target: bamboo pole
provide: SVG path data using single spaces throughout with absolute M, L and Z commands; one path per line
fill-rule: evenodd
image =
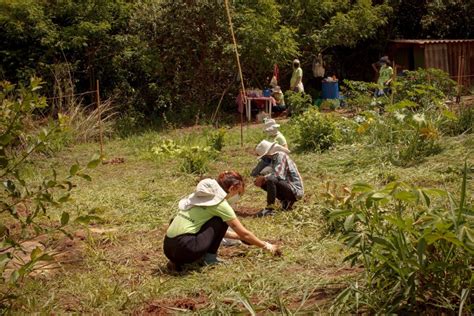
M 100 147 L 100 151 L 101 161 L 103 158 L 103 131 L 101 115 L 102 114 L 102 110 L 100 102 L 100 101 L 99 80 L 96 80 L 96 101 L 98 112 L 99 127 Z
M 237 44 L 233 28 L 233 26 L 230 13 L 228 0 L 225 0 L 225 5 L 231 34 L 233 41 L 237 64 L 240 78 L 241 86 L 242 91 L 239 93 L 243 93 L 242 98 L 243 105 L 241 113 L 240 121 L 241 133 L 241 147 L 243 147 L 243 113 L 245 108 L 246 110 L 246 96 L 245 89 L 241 67 L 238 51 Z

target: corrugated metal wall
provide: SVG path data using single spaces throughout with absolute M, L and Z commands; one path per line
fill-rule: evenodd
M 441 69 L 449 73 L 452 79 L 458 80 L 459 65 L 461 60 L 461 56 L 465 59 L 462 64 L 461 79 L 461 84 L 467 87 L 474 85 L 474 43 L 470 42 L 451 42 L 449 43 L 442 43 L 424 44 L 425 56 L 425 67 L 430 68 L 432 67 Z
M 457 81 L 458 77 L 460 58 L 462 55 L 464 57 L 461 84 L 467 87 L 474 87 L 474 40 L 394 40 L 389 47 L 390 55 L 395 58 L 395 62 L 407 68 L 407 60 L 410 60 L 410 53 L 414 61 L 414 65 L 409 67 L 412 70 L 419 67 L 430 68 L 438 68 L 448 72 L 453 80 Z

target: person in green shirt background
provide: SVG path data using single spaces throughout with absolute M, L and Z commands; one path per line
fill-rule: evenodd
M 393 73 L 393 69 L 390 65 L 390 61 L 388 57 L 389 56 L 384 56 L 379 60 L 378 64 L 380 65 L 380 69 L 378 71 L 378 81 L 377 79 L 378 89 L 375 94 L 378 98 L 379 97 L 383 95 L 390 94 L 390 84 L 392 80 Z
M 196 187 L 195 192 L 179 201 L 179 211 L 168 227 L 163 246 L 165 255 L 170 261 L 167 266 L 171 270 L 181 271 L 183 264 L 199 262 L 210 265 L 222 262 L 217 258 L 217 252 L 223 238 L 237 239 L 249 244 L 257 246 L 266 250 L 273 254 L 279 254 L 279 248 L 258 238 L 241 224 L 230 204 L 238 200 L 245 191 L 245 185 L 242 176 L 234 171 L 225 171 L 220 174 L 217 180 L 211 179 L 201 180 Z M 228 231 L 228 227 L 232 227 L 233 231 Z
M 297 92 L 304 92 L 304 87 L 302 81 L 303 76 L 303 72 L 300 66 L 300 61 L 296 58 L 293 62 L 293 71 L 292 76 L 290 82 L 290 90 Z

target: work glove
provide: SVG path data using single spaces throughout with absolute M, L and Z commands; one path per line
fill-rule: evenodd
M 278 246 L 267 242 L 263 242 L 265 243 L 264 248 L 265 250 L 269 251 L 272 255 L 277 256 L 281 256 L 282 254 L 282 253 Z

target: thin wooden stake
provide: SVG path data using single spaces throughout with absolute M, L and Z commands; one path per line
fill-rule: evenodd
M 103 132 L 101 114 L 102 114 L 102 110 L 100 102 L 100 101 L 99 80 L 96 80 L 96 102 L 98 111 L 99 121 L 99 126 L 100 146 L 100 154 L 102 160 L 103 158 Z
M 457 81 L 457 90 L 456 103 L 458 104 L 460 103 L 461 85 L 461 77 L 462 65 L 461 65 L 463 57 L 461 54 L 458 59 L 458 64 Z
M 233 41 L 237 64 L 240 78 L 242 91 L 241 93 L 243 93 L 242 98 L 243 105 L 241 113 L 241 120 L 240 124 L 241 130 L 241 147 L 243 147 L 243 113 L 245 108 L 246 110 L 246 98 L 245 87 L 244 85 L 242 72 L 240 62 L 237 45 L 236 40 L 233 29 L 233 26 L 230 13 L 229 7 L 228 0 L 225 0 L 225 4 L 228 20 L 231 33 Z

